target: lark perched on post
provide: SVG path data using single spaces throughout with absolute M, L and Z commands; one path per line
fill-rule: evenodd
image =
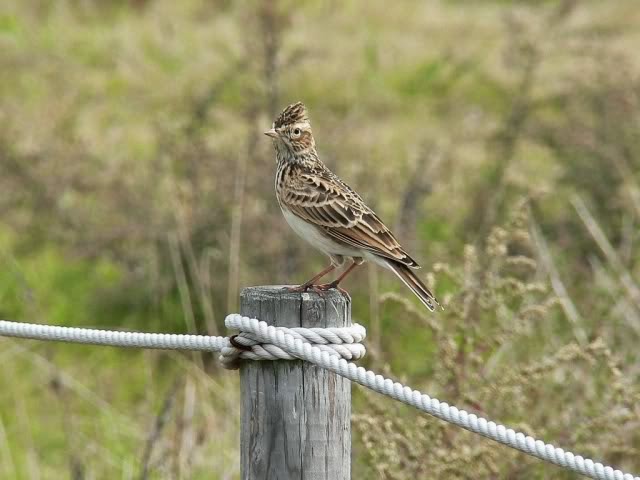
M 299 102 L 285 108 L 265 134 L 272 138 L 276 152 L 277 166 L 275 185 L 277 198 L 285 219 L 294 231 L 313 246 L 328 255 L 332 261 L 329 266 L 294 290 L 304 291 L 308 289 L 325 290 L 338 287 L 339 283 L 357 266 L 368 260 L 391 270 L 409 287 L 429 310 L 433 311 L 438 303 L 434 296 L 412 270 L 421 268 L 404 250 L 391 232 L 374 212 L 364 202 L 359 195 L 325 166 L 318 156 L 305 106 Z M 345 258 L 351 258 L 352 264 L 331 283 L 316 285 L 317 281 L 344 263 Z

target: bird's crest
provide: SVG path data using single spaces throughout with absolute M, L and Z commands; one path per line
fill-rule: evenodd
M 274 123 L 274 127 L 277 128 L 288 125 L 305 122 L 309 123 L 305 106 L 302 102 L 298 102 L 293 104 L 286 107 L 282 112 L 276 119 Z

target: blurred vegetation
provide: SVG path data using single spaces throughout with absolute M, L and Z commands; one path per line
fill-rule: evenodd
M 423 274 L 445 303 L 446 311 L 429 316 L 390 275 L 365 267 L 346 283 L 353 298 L 353 317 L 368 327 L 369 356 L 362 364 L 406 381 L 440 399 L 628 471 L 640 471 L 640 237 L 640 59 L 640 12 L 635 1 L 508 1 L 348 2 L 111 0 L 0 2 L 0 318 L 53 324 L 220 334 L 225 314 L 236 309 L 239 289 L 245 285 L 301 282 L 326 262 L 285 227 L 273 194 L 274 153 L 262 133 L 283 106 L 302 99 L 309 108 L 321 156 L 377 210 L 425 268 Z M 0 340 L 0 478 L 239 478 L 237 375 L 219 370 L 213 357 Z M 572 478 L 576 477 L 354 387 L 354 478 Z

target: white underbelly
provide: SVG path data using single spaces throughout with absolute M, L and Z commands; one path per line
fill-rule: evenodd
M 302 238 L 312 245 L 312 246 L 326 254 L 353 257 L 358 257 L 363 254 L 358 250 L 333 240 L 317 227 L 304 221 L 286 209 L 282 209 L 285 219 L 292 229 Z

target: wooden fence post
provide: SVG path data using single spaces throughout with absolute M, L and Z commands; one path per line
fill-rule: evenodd
M 240 369 L 241 387 L 241 475 L 242 480 L 349 480 L 351 463 L 351 387 L 349 381 L 332 373 L 304 362 L 303 361 L 245 361 Z M 322 297 L 315 293 L 290 293 L 278 286 L 246 287 L 241 294 L 241 315 L 257 318 L 274 326 L 297 327 L 339 327 L 351 325 L 350 301 L 334 290 L 328 292 Z

